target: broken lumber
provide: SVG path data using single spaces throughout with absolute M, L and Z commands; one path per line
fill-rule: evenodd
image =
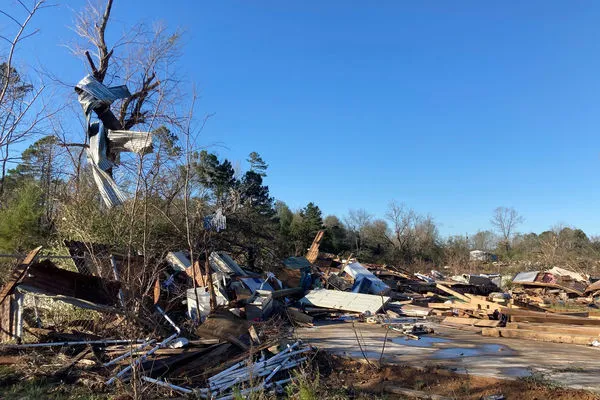
M 308 325 L 312 326 L 314 318 L 313 317 L 302 312 L 296 308 L 292 307 L 288 307 L 286 310 L 289 317 L 294 323 L 302 325 Z
M 466 302 L 470 302 L 470 298 L 445 286 L 441 284 L 436 284 L 436 288 L 445 292 L 461 300 Z
M 593 341 L 598 339 L 598 336 L 574 335 L 545 332 L 540 332 L 532 330 L 501 328 L 482 328 L 482 335 L 485 336 L 510 338 L 514 338 L 532 340 L 547 342 L 586 345 L 590 345 Z
M 498 327 L 501 323 L 501 321 L 497 320 L 476 320 L 474 326 L 479 327 Z
M 251 325 L 248 321 L 239 317 L 227 310 L 219 309 L 209 315 L 203 324 L 196 329 L 196 334 L 203 338 L 208 338 L 219 339 L 223 341 L 228 341 L 245 350 L 248 347 L 238 339 L 242 335 L 246 334 Z
M 70 369 L 78 362 L 84 358 L 90 353 L 92 352 L 92 347 L 88 345 L 87 347 L 78 354 L 72 358 L 61 367 L 59 369 L 54 372 L 54 376 L 59 376 L 65 373 Z
M 312 264 L 316 261 L 318 257 L 320 244 L 324 235 L 324 230 L 319 230 L 316 235 L 306 255 L 306 259 Z
M 447 317 L 441 322 L 446 323 L 456 324 L 463 325 L 474 325 L 476 319 L 457 317 L 449 316 L 451 317 Z
M 19 285 L 21 289 L 41 295 L 58 298 L 66 302 L 69 302 L 84 307 L 97 305 L 99 310 L 102 306 L 111 307 L 115 307 L 119 305 L 119 290 L 121 287 L 120 283 L 116 281 L 112 281 L 96 276 L 86 275 L 56 267 L 50 260 L 44 260 L 43 261 L 31 264 L 29 268 L 27 276 L 23 277 Z
M 528 312 L 531 314 L 514 314 L 511 309 L 506 312 L 510 317 L 510 322 L 521 322 L 544 323 L 552 323 L 572 325 L 581 325 L 600 326 L 600 319 L 580 317 L 575 317 L 553 314 L 549 314 L 534 312 Z
M 502 321 L 496 320 L 486 320 L 482 319 L 470 318 L 454 317 L 450 316 L 445 318 L 441 323 L 448 324 L 452 324 L 467 325 L 479 327 L 497 327 Z
M 42 248 L 41 245 L 30 252 L 21 263 L 14 268 L 9 279 L 0 292 L 0 304 L 3 303 L 7 296 L 11 294 L 13 290 L 25 275 L 29 267 L 33 262 Z
M 192 362 L 197 359 L 207 355 L 216 349 L 222 346 L 229 347 L 224 344 L 216 344 L 204 349 L 199 350 L 185 349 L 177 349 L 179 354 L 175 354 L 162 359 L 152 359 L 145 361 L 140 364 L 140 369 L 147 375 L 154 378 L 162 376 Z
M 487 301 L 486 297 L 467 294 L 466 295 L 469 299 L 469 303 L 478 306 L 476 308 L 490 311 L 494 311 L 496 310 L 500 311 L 504 308 L 501 304 L 494 302 Z
M 506 324 L 506 328 L 516 329 L 533 330 L 541 332 L 545 332 L 567 334 L 581 335 L 600 336 L 600 327 L 572 326 L 557 324 L 534 324 L 523 322 L 510 322 Z

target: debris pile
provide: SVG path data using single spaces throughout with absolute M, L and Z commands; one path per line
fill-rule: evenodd
M 589 277 L 559 268 L 516 274 L 510 290 L 503 290 L 500 275 L 465 274 L 448 277 L 437 271 L 412 274 L 402 268 L 386 265 L 364 264 L 353 258 L 344 259 L 318 252 L 319 240 L 318 234 L 306 257 L 290 257 L 273 267 L 271 272 L 255 273 L 239 265 L 226 251 L 214 251 L 194 260 L 187 251 L 172 251 L 163 256 L 123 255 L 103 245 L 78 242 L 64 242 L 70 256 L 62 256 L 74 266 L 69 270 L 41 256 L 41 248 L 34 249 L 15 268 L 0 293 L 1 353 L 12 354 L 16 351 L 38 351 L 43 355 L 57 348 L 66 349 L 67 358 L 54 374 L 89 373 L 109 387 L 135 379 L 148 385 L 156 385 L 181 394 L 193 394 L 206 398 L 233 398 L 239 390 L 243 396 L 258 390 L 280 390 L 293 376 L 290 371 L 305 362 L 310 348 L 291 339 L 294 327 L 312 326 L 319 320 L 376 324 L 413 340 L 434 332 L 431 324 L 438 323 L 491 336 L 591 345 L 599 343 L 600 321 L 591 309 L 576 312 L 552 308 L 555 304 L 591 306 L 600 292 L 599 282 L 591 282 Z

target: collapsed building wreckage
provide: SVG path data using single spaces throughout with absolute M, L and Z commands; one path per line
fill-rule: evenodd
M 73 270 L 61 269 L 49 259 L 40 256 L 41 247 L 36 249 L 14 268 L 10 278 L 2 288 L 0 326 L 3 344 L 0 349 L 5 352 L 61 347 L 77 348 L 71 367 L 83 359 L 94 360 L 96 369 L 105 375 L 107 385 L 131 379 L 135 371 L 144 371 L 140 378 L 145 382 L 168 387 L 177 392 L 196 393 L 202 397 L 231 398 L 234 389 L 260 378 L 260 383 L 244 390 L 277 389 L 292 379 L 287 371 L 303 363 L 310 348 L 299 342 L 292 342 L 277 322 L 282 298 L 301 291 L 287 288 L 271 274 L 261 275 L 244 270 L 226 253 L 213 251 L 207 261 L 210 267 L 210 277 L 197 271 L 195 286 L 193 268 L 199 268 L 199 263 L 191 263 L 184 252 L 172 252 L 167 255 L 150 294 L 142 299 L 131 299 L 132 295 L 140 295 L 140 291 L 118 278 L 127 268 L 126 257 L 108 253 L 108 247 L 75 242 L 66 242 L 74 262 Z M 208 386 L 192 389 L 164 382 L 165 375 L 175 380 L 193 370 L 207 373 L 195 381 Z M 64 312 L 74 315 L 62 324 L 57 322 L 56 315 L 66 304 L 73 308 Z M 110 261 L 114 272 L 102 267 Z M 93 310 L 81 315 L 73 309 Z M 136 255 L 137 268 L 144 265 Z M 211 293 L 207 284 L 210 278 L 213 284 Z M 101 248 L 104 253 L 91 253 Z M 211 302 L 211 297 L 215 298 L 215 307 Z M 248 366 L 248 359 L 256 361 Z
M 107 385 L 137 379 L 147 384 L 163 386 L 177 393 L 192 393 L 205 398 L 231 398 L 240 387 L 245 394 L 255 390 L 279 390 L 294 377 L 289 371 L 306 361 L 311 348 L 291 339 L 291 326 L 312 326 L 317 320 L 356 321 L 382 325 L 416 341 L 424 334 L 433 333 L 431 327 L 416 320 L 428 317 L 448 326 L 467 328 L 489 336 L 518 338 L 590 345 L 598 342 L 600 323 L 589 311 L 578 314 L 549 310 L 549 295 L 560 301 L 593 303 L 598 295 L 598 283 L 590 282 L 589 277 L 561 269 L 515 275 L 511 291 L 501 291 L 499 275 L 460 275 L 448 278 L 436 271 L 426 274 L 412 274 L 398 267 L 360 263 L 354 259 L 342 259 L 319 252 L 319 234 L 305 257 L 290 257 L 268 272 L 260 274 L 244 269 L 227 252 L 215 251 L 205 260 L 191 262 L 186 251 L 172 251 L 165 256 L 156 275 L 144 270 L 144 256 L 127 257 L 111 251 L 108 246 L 70 241 L 65 243 L 75 267 L 68 270 L 39 255 L 42 248 L 33 249 L 15 268 L 0 293 L 2 353 L 57 347 L 75 349 L 59 372 L 64 373 L 87 359 L 86 368 L 100 374 Z M 60 304 L 90 311 L 61 325 L 52 315 Z M 126 268 L 139 268 L 152 289 L 141 291 L 123 277 Z

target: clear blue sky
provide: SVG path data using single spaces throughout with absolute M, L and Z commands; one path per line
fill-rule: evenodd
M 519 231 L 541 231 L 560 221 L 600 235 L 599 194 L 600 146 L 600 1 L 517 1 L 495 2 L 469 1 L 213 1 L 115 0 L 113 15 L 117 21 L 158 21 L 187 30 L 181 67 L 182 75 L 201 90 L 200 113 L 215 113 L 204 131 L 204 144 L 223 143 L 212 149 L 233 161 L 243 161 L 248 153 L 257 150 L 270 165 L 267 181 L 273 195 L 296 209 L 313 200 L 326 213 L 345 214 L 349 208 L 363 208 L 382 217 L 389 201 L 393 198 L 435 218 L 443 235 L 489 229 L 489 217 L 496 206 L 513 206 L 527 219 Z M 87 71 L 60 44 L 71 40 L 72 9 L 79 9 L 86 2 L 72 0 L 41 13 L 35 22 L 43 30 L 17 55 L 22 59 L 36 59 L 67 82 L 76 82 Z

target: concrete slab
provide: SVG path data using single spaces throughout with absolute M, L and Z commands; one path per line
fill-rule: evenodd
M 357 358 L 364 358 L 363 353 L 370 359 L 377 360 L 381 358 L 382 362 L 415 366 L 438 365 L 461 373 L 505 379 L 512 379 L 530 375 L 535 372 L 546 373 L 548 378 L 569 387 L 600 392 L 600 349 L 586 346 L 540 342 L 518 339 L 484 337 L 477 333 L 460 330 L 421 320 L 416 320 L 435 329 L 435 334 L 423 336 L 421 341 L 406 339 L 399 333 L 392 330 L 386 330 L 383 326 L 360 323 L 320 323 L 311 328 L 301 328 L 296 330 L 297 335 L 306 342 L 319 348 L 336 354 Z

